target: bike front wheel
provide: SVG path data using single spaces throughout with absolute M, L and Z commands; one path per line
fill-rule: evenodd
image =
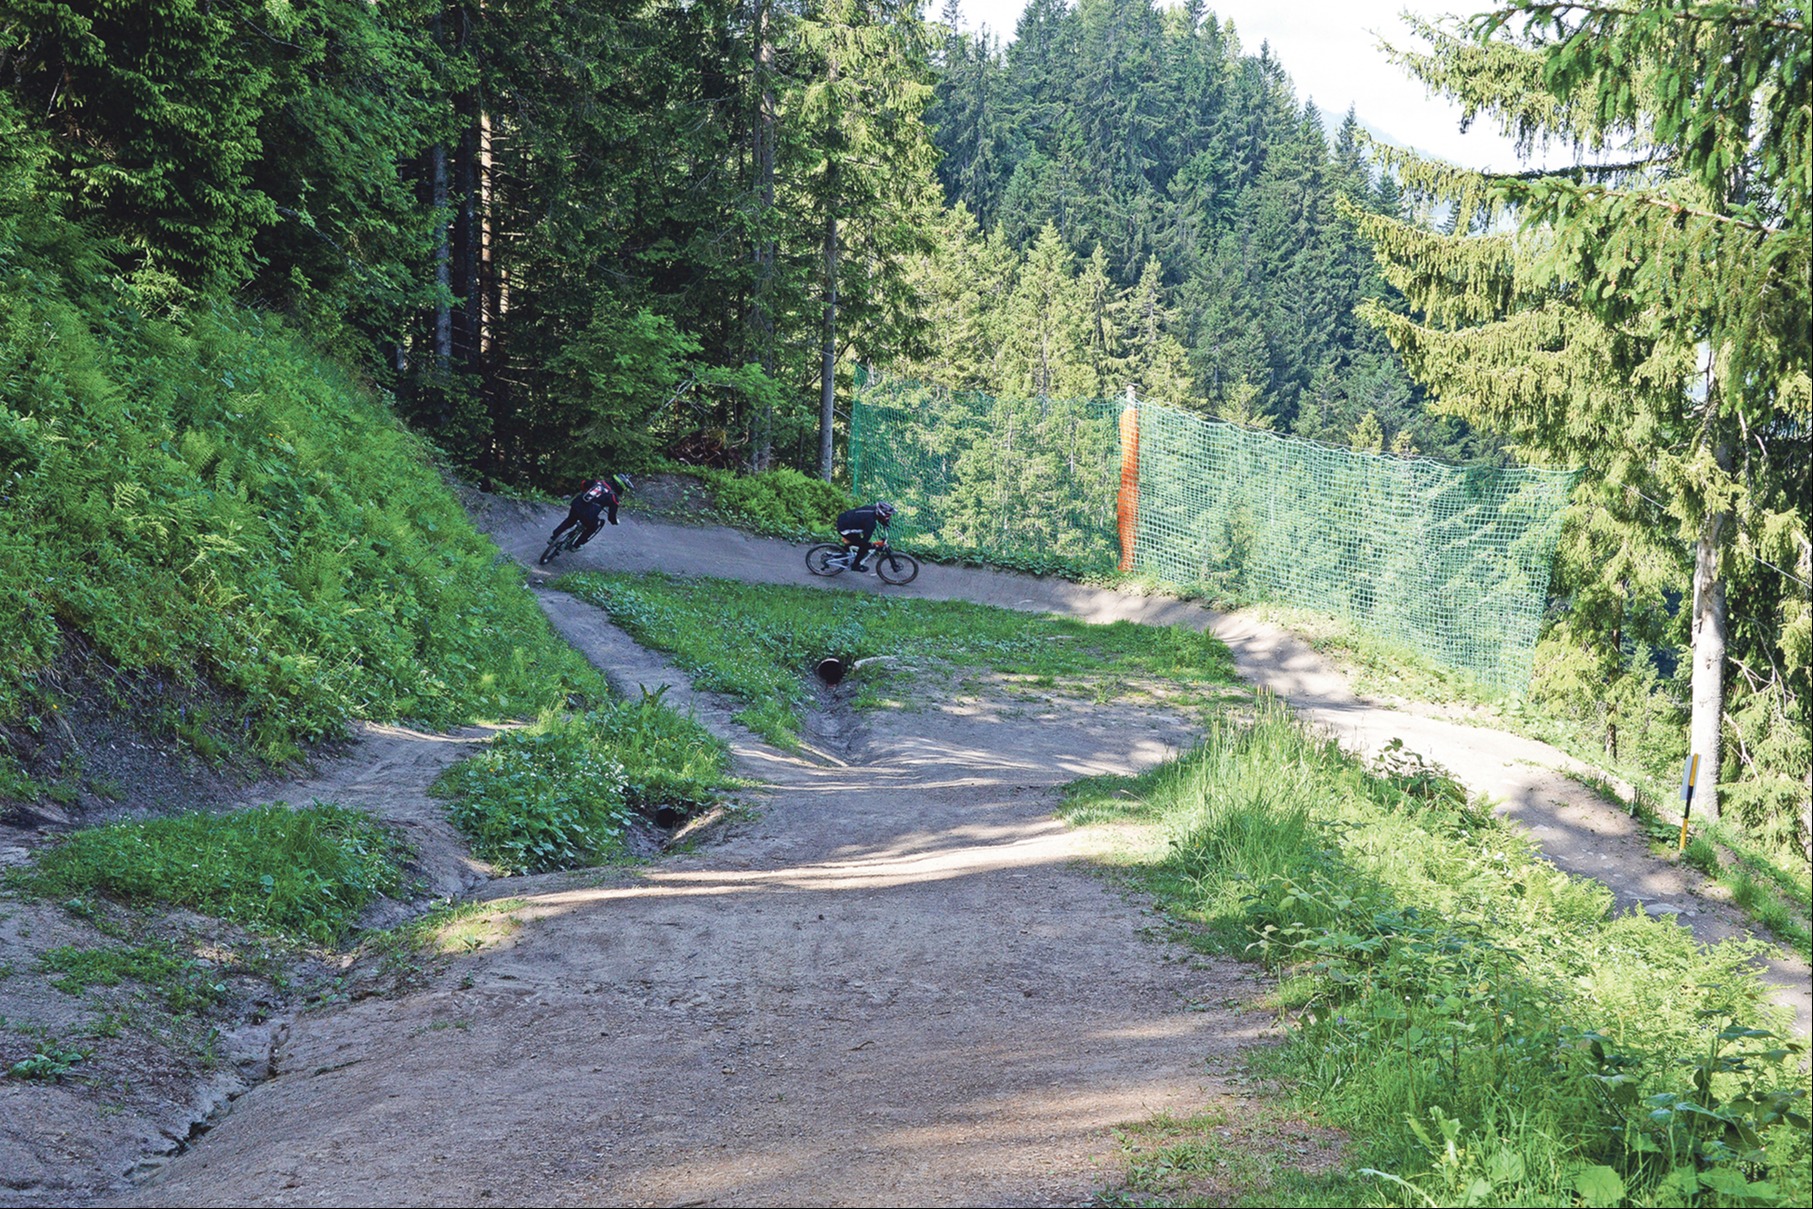
M 551 540 L 538 559 L 538 565 L 545 565 L 553 560 L 560 553 L 564 546 L 564 542 L 559 537 Z
M 827 543 L 813 546 L 807 552 L 805 558 L 809 572 L 818 576 L 835 576 L 848 568 L 844 560 L 844 548 L 840 545 Z
M 896 586 L 910 583 L 919 573 L 919 562 L 912 556 L 890 550 L 880 552 L 875 564 L 876 572 L 883 582 Z

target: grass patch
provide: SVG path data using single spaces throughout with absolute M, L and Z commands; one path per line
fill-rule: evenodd
M 48 951 L 39 958 L 38 971 L 54 976 L 50 985 L 66 994 L 81 995 L 93 986 L 114 987 L 128 981 L 140 982 L 156 993 L 170 1013 L 180 1015 L 204 1011 L 227 995 L 227 987 L 212 967 L 202 963 L 176 943 L 167 941 L 127 947 L 85 948 L 65 945 Z
M 806 676 L 828 654 L 850 661 L 878 655 L 900 655 L 902 662 L 879 674 L 900 676 L 905 662 L 985 669 L 1049 690 L 1088 696 L 1108 684 L 1120 695 L 1141 679 L 1163 681 L 1182 694 L 1234 681 L 1228 649 L 1212 636 L 1181 627 L 1153 627 L 1124 622 L 1102 625 L 975 604 L 874 596 L 783 585 L 752 585 L 722 580 L 678 580 L 666 576 L 583 573 L 563 577 L 556 585 L 602 608 L 641 644 L 668 654 L 704 689 L 730 696 L 745 704 L 737 719 L 774 744 L 792 745 L 812 695 Z
M 1330 1170 L 1338 1165 L 1343 1141 L 1338 1133 L 1292 1116 L 1262 1100 L 1244 1100 L 1237 1113 L 1219 1106 L 1183 1119 L 1164 1113 L 1142 1123 L 1116 1131 L 1127 1166 L 1120 1185 L 1097 1197 L 1097 1203 L 1113 1206 L 1174 1205 L 1213 1205 L 1320 1206 L 1345 1203 L 1368 1189 L 1352 1187 L 1352 1178 Z
M 1647 759 L 1610 757 L 1585 722 L 1555 716 L 1538 705 L 1491 688 L 1465 672 L 1446 667 L 1418 653 L 1366 635 L 1347 622 L 1300 610 L 1265 604 L 1258 614 L 1305 638 L 1313 648 L 1346 667 L 1359 694 L 1467 707 L 1473 721 L 1544 741 L 1591 766 L 1607 768 L 1636 787 L 1634 803 L 1607 782 L 1592 777 L 1578 778 L 1608 801 L 1644 818 L 1652 839 L 1672 854 L 1678 848 L 1679 818 L 1665 820 L 1651 803 L 1671 801 L 1672 786 L 1657 778 L 1653 750 Z M 1769 853 L 1727 820 L 1711 822 L 1695 819 L 1684 861 L 1726 886 L 1739 909 L 1805 958 L 1813 961 L 1813 870 L 1794 853 Z M 1665 755 L 1660 763 L 1678 769 L 1679 755 Z
M 501 734 L 480 754 L 448 769 L 437 781 L 433 792 L 449 800 L 448 816 L 471 843 L 476 854 L 510 874 L 550 871 L 625 859 L 624 836 L 635 813 L 662 820 L 687 816 L 714 802 L 732 783 L 726 747 L 694 720 L 666 706 L 660 694 L 645 693 L 639 701 L 617 703 L 578 716 L 546 716 L 534 726 Z
M 452 957 L 474 953 L 498 943 L 521 928 L 522 922 L 516 912 L 526 904 L 524 899 L 506 899 L 440 903 L 416 920 L 366 936 L 361 947 L 362 956 L 374 959 L 383 973 L 401 986 L 420 984 L 428 973 L 441 968 Z
M 82 830 L 38 855 L 34 867 L 7 875 L 10 886 L 45 897 L 65 900 L 98 894 L 132 906 L 177 906 L 228 919 L 285 937 L 334 945 L 350 931 L 361 911 L 376 897 L 402 888 L 401 847 L 394 835 L 365 813 L 321 802 L 297 811 L 279 803 L 226 814 L 191 813 Z
M 1774 1034 L 1785 1018 L 1750 971 L 1757 945 L 1700 946 L 1682 927 L 1637 913 L 1615 917 L 1605 888 L 1567 877 L 1538 859 L 1513 830 L 1471 806 L 1441 773 L 1402 754 L 1372 769 L 1306 733 L 1281 706 L 1266 705 L 1250 725 L 1226 719 L 1174 771 L 1121 781 L 1097 777 L 1072 789 L 1073 818 L 1155 818 L 1167 840 L 1139 873 L 1164 908 L 1191 922 L 1203 948 L 1257 958 L 1278 974 L 1277 1004 L 1294 1022 L 1290 1043 L 1253 1058 L 1253 1065 L 1292 1087 L 1301 1107 L 1349 1134 L 1352 1163 L 1367 1178 L 1330 1193 L 1354 1203 L 1430 1204 L 1804 1203 L 1810 1188 L 1806 1090 L 1796 1051 Z

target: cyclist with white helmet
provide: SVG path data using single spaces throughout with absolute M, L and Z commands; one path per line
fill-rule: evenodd
M 845 545 L 852 550 L 849 570 L 861 572 L 868 569 L 863 564 L 877 527 L 886 530 L 896 509 L 890 502 L 878 501 L 872 504 L 842 512 L 837 518 L 836 527 Z

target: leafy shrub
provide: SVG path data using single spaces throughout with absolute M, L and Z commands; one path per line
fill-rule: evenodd
M 8 1076 L 25 1081 L 54 1082 L 91 1056 L 93 1050 L 70 1047 L 51 1038 L 39 1042 L 33 1055 L 12 1064 L 7 1071 Z
M 835 518 L 843 511 L 857 505 L 853 497 L 839 487 L 791 469 L 782 469 L 744 476 L 707 468 L 687 467 L 684 472 L 702 479 L 712 490 L 723 519 L 762 534 L 791 538 L 835 535 Z
M 624 833 L 636 810 L 652 816 L 664 809 L 686 814 L 714 799 L 727 782 L 728 755 L 719 742 L 695 722 L 664 706 L 660 694 L 645 694 L 639 702 L 618 703 L 575 717 L 546 717 L 534 727 L 502 733 L 483 753 L 449 769 L 436 784 L 435 793 L 450 799 L 449 817 L 473 845 L 474 852 L 507 873 L 532 873 L 594 864 L 624 856 Z
M 343 939 L 363 909 L 378 896 L 401 888 L 400 842 L 366 813 L 322 802 L 294 811 L 281 802 L 225 814 L 192 813 L 81 830 L 38 855 L 34 868 L 11 875 L 8 880 L 26 891 L 58 899 L 100 894 L 131 905 L 182 906 L 285 936 L 329 944 Z

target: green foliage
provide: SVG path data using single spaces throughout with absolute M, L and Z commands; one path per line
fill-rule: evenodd
M 588 716 L 622 768 L 627 805 L 648 817 L 695 814 L 718 800 L 723 790 L 733 784 L 729 774 L 730 755 L 726 745 L 693 719 L 664 704 L 665 688 L 652 694 L 645 690 L 637 701 L 617 703 Z
M 79 635 L 111 667 L 151 685 L 206 686 L 215 696 L 171 709 L 158 723 L 210 756 L 249 754 L 280 761 L 359 718 L 447 723 L 530 713 L 573 692 L 600 694 L 598 675 L 551 634 L 516 573 L 473 528 L 430 464 L 429 449 L 400 430 L 378 402 L 273 321 L 225 308 L 162 321 L 147 314 L 143 297 L 103 278 L 61 277 L 54 263 L 59 245 L 33 237 L 0 258 L 0 456 L 5 456 L 0 591 L 0 724 L 42 730 L 59 701 L 40 676 L 57 662 L 69 634 Z
M 205 1010 L 225 996 L 227 988 L 212 967 L 203 964 L 173 941 L 126 947 L 83 948 L 63 945 L 41 955 L 37 966 L 42 973 L 59 975 L 50 984 L 66 994 L 79 995 L 92 986 L 115 987 L 128 980 L 142 983 L 155 990 L 170 1013 L 186 1014 Z
M 1682 702 L 1690 709 L 1691 745 L 1715 774 L 1701 785 L 1705 810 L 1730 809 L 1756 837 L 1805 859 L 1805 769 L 1813 755 L 1813 597 L 1805 486 L 1813 470 L 1806 418 L 1813 395 L 1813 282 L 1807 183 L 1813 164 L 1806 100 L 1813 50 L 1802 8 L 1772 0 L 1750 6 L 1654 0 L 1610 7 L 1509 0 L 1467 23 L 1414 23 L 1429 49 L 1400 57 L 1417 77 L 1530 146 L 1541 138 L 1599 153 L 1571 170 L 1487 177 L 1385 151 L 1414 197 L 1454 207 L 1446 235 L 1381 216 L 1354 214 L 1412 311 L 1366 310 L 1437 396 L 1436 409 L 1502 433 L 1529 458 L 1585 466 L 1556 585 L 1566 608 L 1554 631 L 1563 649 L 1551 694 L 1580 714 L 1593 712 L 1608 750 Z M 1650 651 L 1691 645 L 1700 674 L 1651 692 Z M 1637 736 L 1647 762 L 1663 753 Z
M 1087 693 L 1096 677 L 1131 692 L 1136 677 L 1167 677 L 1196 688 L 1226 683 L 1233 677 L 1230 655 L 1216 638 L 1181 627 L 1145 627 L 1122 622 L 1104 626 L 977 605 L 715 580 L 684 581 L 662 576 L 580 574 L 563 577 L 556 585 L 600 607 L 640 643 L 671 655 L 701 689 L 728 694 L 746 704 L 737 719 L 772 742 L 791 746 L 811 696 L 807 678 L 820 659 L 833 655 L 847 662 L 885 654 L 911 664 L 936 660 L 953 666 L 987 668 L 1003 675 L 1062 679 L 1071 692 Z
M 727 749 L 699 724 L 664 705 L 661 694 L 644 694 L 640 701 L 615 703 L 582 715 L 546 717 L 533 727 L 502 733 L 484 752 L 451 768 L 436 782 L 435 793 L 449 799 L 448 816 L 472 844 L 475 853 L 508 874 L 543 872 L 624 858 L 624 835 L 633 813 L 690 815 L 714 801 L 729 784 Z
M 1680 1203 L 1683 1190 L 1720 1189 L 1761 1204 L 1799 1204 L 1808 1191 L 1805 1089 L 1796 1046 L 1779 1043 L 1762 1025 L 1776 1014 L 1751 969 L 1754 945 L 1699 946 L 1683 928 L 1636 913 L 1614 917 L 1604 888 L 1567 877 L 1533 856 L 1523 840 L 1472 806 L 1441 772 L 1389 748 L 1375 771 L 1304 733 L 1281 706 L 1263 706 L 1249 726 L 1225 722 L 1175 768 L 1118 785 L 1104 777 L 1077 787 L 1070 808 L 1090 818 L 1118 813 L 1159 817 L 1173 838 L 1145 869 L 1166 907 L 1204 925 L 1203 942 L 1230 952 L 1244 947 L 1280 975 L 1279 997 L 1295 1021 L 1291 1042 L 1260 1064 L 1288 1078 L 1340 1128 L 1391 1204 Z
M 229 919 L 256 929 L 327 945 L 342 941 L 369 902 L 400 889 L 402 848 L 394 836 L 365 813 L 322 802 L 298 810 L 276 803 L 226 814 L 192 813 L 81 830 L 39 854 L 32 868 L 9 875 L 8 882 L 29 893 L 57 899 L 100 894 L 132 906 L 178 906 Z
M 25 1081 L 55 1082 L 92 1055 L 92 1050 L 72 1047 L 50 1038 L 39 1041 L 32 1055 L 13 1064 L 7 1071 L 9 1077 Z
M 707 468 L 688 467 L 682 472 L 702 480 L 713 492 L 718 519 L 763 534 L 794 539 L 835 536 L 835 518 L 843 511 L 855 506 L 857 501 L 840 487 L 788 468 L 743 476 Z
M 1331 145 L 1319 110 L 1298 100 L 1284 64 L 1263 48 L 1242 45 L 1232 26 L 1201 5 L 1166 8 L 1154 0 L 1093 0 L 1084 4 L 1027 6 L 1010 49 L 985 35 L 946 30 L 931 119 L 947 202 L 953 207 L 919 273 L 930 314 L 924 355 L 888 362 L 906 375 L 1001 395 L 1113 396 L 1132 384 L 1145 398 L 1344 444 L 1363 414 L 1373 412 L 1388 445 L 1401 436 L 1431 455 L 1466 460 L 1479 450 L 1464 426 L 1431 421 L 1420 413 L 1420 393 L 1385 340 L 1353 321 L 1356 302 L 1390 296 L 1362 240 L 1335 208 L 1338 197 L 1369 211 L 1396 212 L 1397 191 L 1376 175 L 1351 112 Z
M 687 359 L 699 351 L 698 341 L 678 331 L 671 321 L 644 308 L 628 314 L 602 307 L 583 330 L 552 356 L 548 403 L 527 442 L 534 455 L 534 477 L 543 482 L 570 482 L 592 475 L 600 464 L 631 469 L 645 464 L 653 452 L 648 426 L 655 413 L 650 402 L 670 396 L 685 378 Z

